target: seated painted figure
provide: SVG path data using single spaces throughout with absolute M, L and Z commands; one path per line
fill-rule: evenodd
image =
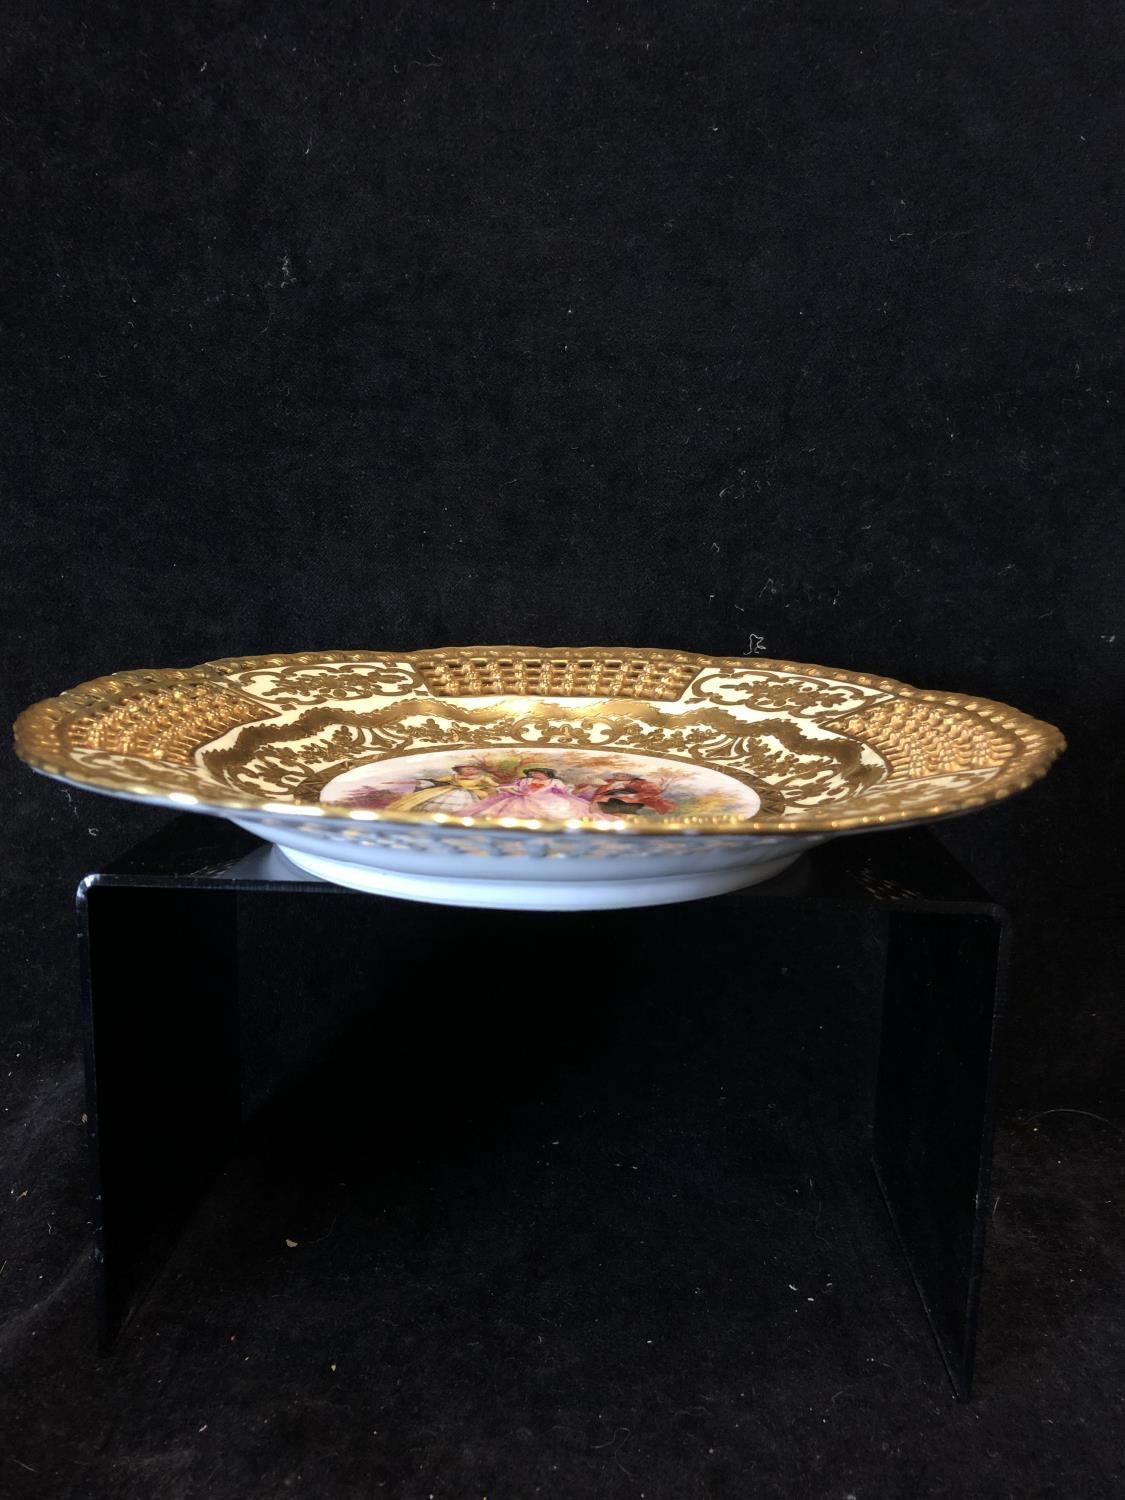
M 481 801 L 495 791 L 498 785 L 496 777 L 480 766 L 473 764 L 460 764 L 452 767 L 449 778 L 427 778 L 413 790 L 396 798 L 387 805 L 390 810 L 457 813 L 462 814 L 477 810 Z
M 604 783 L 593 792 L 593 803 L 598 811 L 615 815 L 636 815 L 649 811 L 660 814 L 672 811 L 674 804 L 664 797 L 662 786 L 639 775 L 622 775 Z

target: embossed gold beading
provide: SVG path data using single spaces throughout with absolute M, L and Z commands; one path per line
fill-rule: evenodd
M 454 648 L 397 655 L 350 651 L 234 658 L 187 669 L 129 671 L 93 681 L 26 710 L 15 726 L 18 752 L 41 771 L 101 789 L 222 810 L 260 811 L 266 804 L 326 821 L 473 825 L 472 819 L 327 807 L 316 801 L 321 788 L 344 767 L 424 749 L 579 748 L 647 754 L 711 767 L 754 785 L 763 801 L 757 816 L 622 822 L 614 831 L 652 834 L 677 832 L 815 833 L 951 814 L 1007 795 L 1039 778 L 1065 744 L 1058 730 L 1004 705 L 962 695 L 925 692 L 888 679 L 763 658 L 711 658 L 670 651 L 499 646 Z M 558 825 L 530 822 L 523 826 L 545 832 Z M 504 700 L 474 706 L 475 697 Z

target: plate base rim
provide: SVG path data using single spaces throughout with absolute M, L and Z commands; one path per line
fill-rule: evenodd
M 774 878 L 795 863 L 803 850 L 733 868 L 668 874 L 658 876 L 538 881 L 422 875 L 328 858 L 277 843 L 278 852 L 304 874 L 357 891 L 434 904 L 492 909 L 553 911 L 604 910 L 676 903 L 731 892 Z

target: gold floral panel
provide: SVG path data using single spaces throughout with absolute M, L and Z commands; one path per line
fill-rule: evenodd
M 127 796 L 211 809 L 301 812 L 318 819 L 538 829 L 592 827 L 632 832 L 815 833 L 927 819 L 963 811 L 1021 790 L 1043 774 L 1065 743 L 1056 729 L 1003 704 L 825 667 L 759 658 L 714 658 L 673 651 L 602 648 L 495 646 L 394 653 L 347 651 L 233 658 L 186 669 L 127 671 L 83 685 L 26 711 L 16 723 L 16 750 L 45 773 Z

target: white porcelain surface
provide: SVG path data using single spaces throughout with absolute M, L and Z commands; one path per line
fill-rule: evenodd
M 766 881 L 788 869 L 805 850 L 823 841 L 823 837 L 722 835 L 625 837 L 581 831 L 535 835 L 519 830 L 412 828 L 389 832 L 384 825 L 347 840 L 347 859 L 340 859 L 341 839 L 328 836 L 324 824 L 303 824 L 283 818 L 238 818 L 239 826 L 275 844 L 290 861 L 306 873 L 357 890 L 442 904 L 511 909 L 564 910 L 607 909 L 670 903 L 702 898 Z
M 306 874 L 346 887 L 370 893 L 436 904 L 516 910 L 565 911 L 612 909 L 676 903 L 712 896 L 766 881 L 791 866 L 798 857 L 796 853 L 755 866 L 740 865 L 730 869 L 703 869 L 689 874 L 679 871 L 644 877 L 605 879 L 590 871 L 573 872 L 575 878 L 550 880 L 493 878 L 479 880 L 407 873 L 340 862 L 280 846 L 280 852 Z

